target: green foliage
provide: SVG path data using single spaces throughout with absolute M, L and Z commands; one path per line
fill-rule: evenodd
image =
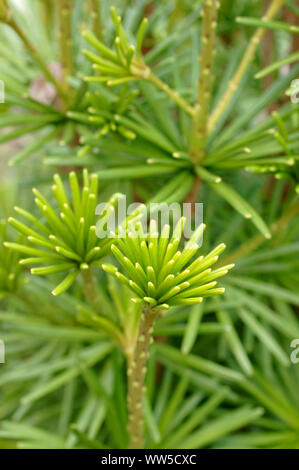
M 88 81 L 101 81 L 106 82 L 108 86 L 116 86 L 132 80 L 146 78 L 147 70 L 145 64 L 140 60 L 142 48 L 142 44 L 145 32 L 147 21 L 146 19 L 143 20 L 137 33 L 136 46 L 136 53 L 135 46 L 129 44 L 125 32 L 121 23 L 121 18 L 118 16 L 115 8 L 111 7 L 110 11 L 117 35 L 114 41 L 115 52 L 111 51 L 91 33 L 87 32 L 83 33 L 83 37 L 102 55 L 98 57 L 88 51 L 83 51 L 87 58 L 93 62 L 93 69 L 100 73 L 100 77 L 84 77 Z
M 68 273 L 64 280 L 52 291 L 53 295 L 57 295 L 68 289 L 75 280 L 80 271 L 88 270 L 92 266 L 98 266 L 101 260 L 109 251 L 109 240 L 97 236 L 97 228 L 94 224 L 95 212 L 97 205 L 98 179 L 96 174 L 89 176 L 88 171 L 83 170 L 83 186 L 80 190 L 78 179 L 75 172 L 69 173 L 69 181 L 71 189 L 71 203 L 59 174 L 54 175 L 54 183 L 52 190 L 57 203 L 54 209 L 48 201 L 37 189 L 33 189 L 36 205 L 45 219 L 45 223 L 41 222 L 30 213 L 16 206 L 15 211 L 33 224 L 34 230 L 13 217 L 9 218 L 9 222 L 13 227 L 26 236 L 31 246 L 5 241 L 4 246 L 17 252 L 30 256 L 19 261 L 21 265 L 36 264 L 41 264 L 46 266 L 32 268 L 31 273 L 35 275 L 46 275 L 64 272 Z M 99 231 L 101 225 L 108 223 L 109 219 L 112 215 L 111 211 L 121 195 L 115 194 L 107 204 L 110 215 L 105 210 L 101 213 L 97 223 Z
M 224 244 L 220 245 L 204 257 L 197 257 L 193 262 L 189 263 L 197 254 L 199 247 L 197 243 L 202 237 L 204 226 L 199 226 L 182 251 L 178 251 L 186 219 L 181 218 L 174 229 L 172 236 L 170 238 L 170 225 L 164 225 L 160 238 L 156 221 L 152 220 L 150 224 L 150 230 L 148 234 L 140 233 L 142 226 L 136 227 L 137 233 L 132 233 L 128 235 L 129 240 L 118 240 L 119 249 L 115 244 L 111 247 L 113 254 L 130 277 L 125 277 L 114 266 L 107 264 L 102 265 L 103 269 L 112 274 L 131 289 L 138 296 L 132 301 L 146 303 L 155 307 L 168 310 L 170 306 L 179 305 L 190 305 L 202 302 L 203 298 L 224 293 L 224 289 L 215 287 L 217 283 L 216 279 L 226 274 L 234 265 L 229 265 L 213 271 L 210 267 L 218 260 L 219 255 L 225 248 Z
M 143 411 L 146 448 L 298 448 L 298 364 L 291 364 L 292 341 L 299 336 L 298 190 L 299 176 L 298 104 L 289 99 L 297 94 L 298 54 L 294 46 L 298 32 L 298 8 L 295 1 L 272 0 L 265 11 L 260 0 L 222 0 L 217 11 L 217 1 L 117 0 L 112 7 L 110 0 L 63 0 L 63 9 L 49 0 L 0 1 L 0 78 L 5 84 L 5 103 L 0 103 L 1 218 L 7 218 L 16 203 L 17 218 L 9 217 L 10 227 L 1 221 L 0 244 L 0 339 L 5 342 L 6 364 L 0 364 L 0 448 L 65 448 L 120 449 L 129 447 L 127 390 L 147 388 L 136 408 Z M 112 233 L 112 237 L 97 238 L 96 229 L 103 230 L 123 194 L 128 202 L 157 203 L 203 202 L 205 227 L 201 257 L 197 246 L 204 227 L 200 226 L 189 243 L 181 237 L 184 219 L 175 226 L 172 222 L 160 233 L 153 220 L 142 233 L 138 210 Z M 137 345 L 146 342 L 153 345 L 136 360 Z M 96 204 L 108 200 L 104 213 L 95 215 Z M 216 287 L 216 279 L 224 274 L 221 288 Z M 29 193 L 34 186 L 35 205 Z M 226 255 L 218 258 L 226 244 Z
M 4 244 L 7 239 L 6 228 L 6 223 L 3 219 L 0 223 L 0 288 L 0 300 L 6 296 L 15 292 L 18 288 L 22 271 L 22 269 L 19 264 L 19 255 L 10 251 L 6 250 Z

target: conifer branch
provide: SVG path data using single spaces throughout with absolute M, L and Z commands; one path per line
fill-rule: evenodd
M 65 92 L 62 86 L 56 79 L 49 69 L 47 65 L 40 56 L 37 51 L 34 45 L 29 41 L 27 37 L 12 16 L 12 13 L 5 0 L 0 4 L 0 21 L 6 24 L 13 29 L 22 41 L 24 45 L 40 68 L 44 75 L 55 87 L 59 95 L 63 98 L 65 98 Z
M 177 91 L 173 90 L 164 82 L 158 78 L 144 61 L 142 57 L 142 45 L 146 30 L 147 22 L 146 18 L 143 19 L 137 33 L 136 41 L 136 45 L 130 44 L 122 24 L 121 17 L 117 15 L 116 8 L 110 7 L 111 14 L 115 27 L 117 35 L 114 42 L 114 50 L 108 48 L 94 35 L 88 31 L 83 32 L 83 37 L 98 51 L 99 56 L 84 50 L 83 53 L 94 63 L 93 67 L 101 76 L 84 77 L 86 81 L 97 82 L 103 82 L 112 87 L 132 81 L 137 80 L 145 80 L 150 82 L 163 92 L 174 102 L 188 114 L 194 116 L 194 110 Z
M 259 44 L 265 33 L 266 29 L 260 26 L 250 40 L 248 47 L 238 68 L 234 76 L 228 85 L 227 89 L 223 96 L 218 105 L 212 114 L 209 120 L 208 127 L 209 132 L 213 131 L 219 119 L 229 104 L 242 79 L 254 57 Z M 272 0 L 272 2 L 263 18 L 266 21 L 270 21 L 277 13 L 286 1 L 287 0 Z

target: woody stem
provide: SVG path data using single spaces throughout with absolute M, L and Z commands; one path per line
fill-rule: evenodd
M 83 288 L 85 297 L 88 303 L 93 307 L 95 311 L 99 311 L 99 306 L 101 305 L 99 297 L 95 280 L 92 272 L 90 268 L 86 270 L 82 270 L 81 273 L 83 281 Z
M 203 21 L 202 26 L 202 33 L 200 61 L 200 78 L 198 84 L 198 90 L 197 99 L 195 105 L 195 114 L 194 112 L 189 152 L 196 164 L 203 159 L 205 155 L 205 150 L 207 134 L 207 129 L 208 117 L 210 109 L 212 82 L 212 76 L 213 58 L 215 50 L 215 46 L 217 19 L 217 10 L 219 6 L 218 0 L 205 0 L 202 12 Z
M 149 347 L 153 340 L 152 336 L 154 323 L 160 312 L 156 309 L 146 305 L 143 309 L 139 325 L 138 334 L 132 361 L 128 366 L 128 406 L 129 420 L 128 429 L 130 437 L 130 441 L 129 448 L 134 449 L 140 449 L 144 447 L 144 429 L 143 406 L 143 398 L 145 387 L 146 364 L 149 353 Z
M 69 86 L 67 82 L 67 77 L 73 73 L 72 46 L 71 20 L 71 16 L 73 5 L 73 0 L 61 0 L 59 8 L 59 28 L 60 50 L 60 62 L 62 66 L 63 76 L 63 86 L 66 93 L 70 92 L 69 91 Z
M 91 14 L 92 18 L 93 30 L 97 37 L 101 38 L 103 34 L 103 29 L 101 21 L 99 0 L 91 0 Z

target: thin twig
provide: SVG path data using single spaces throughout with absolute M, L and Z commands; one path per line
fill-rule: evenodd
M 5 0 L 0 0 L 0 19 L 2 22 L 6 22 L 6 20 L 10 13 L 10 10 L 7 4 L 7 1 Z
M 202 12 L 203 20 L 200 61 L 200 78 L 198 84 L 198 91 L 197 100 L 195 104 L 195 111 L 190 142 L 190 147 L 189 152 L 195 162 L 202 160 L 205 154 L 205 147 L 207 135 L 207 125 L 210 108 L 212 84 L 212 76 L 213 59 L 215 51 L 215 44 L 217 21 L 217 10 L 219 6 L 218 0 L 205 0 Z
M 39 55 L 35 47 L 28 39 L 21 29 L 12 17 L 10 9 L 5 16 L 0 16 L 0 20 L 12 28 L 20 38 L 23 42 L 26 48 L 30 53 L 48 80 L 53 83 L 58 92 L 61 97 L 65 98 L 65 93 L 61 85 L 52 74 L 47 65 Z
M 257 30 L 250 40 L 248 47 L 238 68 L 234 76 L 228 85 L 227 89 L 223 96 L 218 105 L 210 117 L 208 124 L 209 133 L 213 131 L 219 119 L 229 104 L 242 79 L 255 55 L 258 46 L 261 40 L 265 33 L 266 29 L 261 27 L 257 29 Z M 286 1 L 287 0 L 273 0 L 265 15 L 262 20 L 270 21 L 276 14 Z
M 50 0 L 44 0 L 42 4 L 43 17 L 45 26 L 47 33 L 50 33 L 52 20 L 52 5 Z
M 147 73 L 145 73 L 143 78 L 155 85 L 158 88 L 167 94 L 170 99 L 174 102 L 188 114 L 192 116 L 194 115 L 194 111 L 193 107 L 188 104 L 181 96 L 177 91 L 171 89 L 166 83 L 162 81 L 161 81 L 149 68 Z
M 99 0 L 90 0 L 91 6 L 92 26 L 92 28 L 95 34 L 98 38 L 99 39 L 101 39 L 103 35 L 103 29 L 101 21 L 100 7 Z
M 69 90 L 69 86 L 67 81 L 67 77 L 73 74 L 73 64 L 72 43 L 71 20 L 71 15 L 73 4 L 73 0 L 62 0 L 58 7 L 59 15 L 59 30 L 60 52 L 60 60 L 62 68 L 63 74 L 63 85 L 66 92 L 70 91 Z

